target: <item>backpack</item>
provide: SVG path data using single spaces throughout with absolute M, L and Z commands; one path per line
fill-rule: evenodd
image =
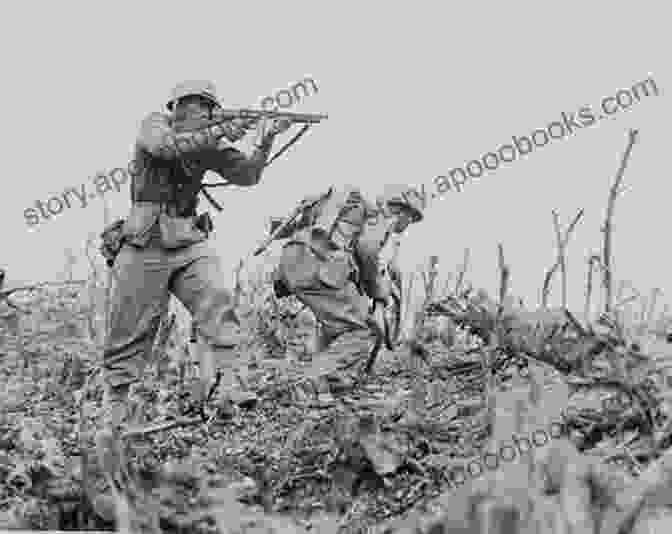
M 371 208 L 358 189 L 354 188 L 346 188 L 337 192 L 332 189 L 311 209 L 310 224 L 310 230 L 313 237 L 324 239 L 332 248 L 341 250 L 352 251 L 365 223 Z

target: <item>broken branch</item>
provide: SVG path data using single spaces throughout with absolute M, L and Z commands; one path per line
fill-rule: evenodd
M 170 430 L 181 427 L 195 426 L 204 422 L 202 418 L 199 417 L 195 418 L 187 418 L 175 420 L 139 428 L 130 429 L 123 434 L 121 438 L 142 437 L 158 432 Z
M 543 285 L 542 292 L 542 307 L 546 309 L 550 287 L 550 283 L 553 276 L 559 267 L 565 272 L 565 251 L 575 227 L 583 215 L 585 210 L 581 209 L 577 214 L 568 227 L 565 232 L 564 237 L 560 237 L 560 230 L 557 213 L 553 211 L 554 222 L 556 229 L 556 237 L 558 249 L 558 256 L 555 263 L 546 274 Z M 563 276 L 563 307 L 566 307 L 566 272 Z
M 458 293 L 462 286 L 465 274 L 468 267 L 470 250 L 469 248 L 465 248 L 464 253 L 464 257 L 463 262 L 458 275 L 456 282 L 454 294 L 459 297 Z
M 613 276 L 612 269 L 612 223 L 615 207 L 615 201 L 618 196 L 627 163 L 630 157 L 633 146 L 637 139 L 638 134 L 638 130 L 631 129 L 629 132 L 628 144 L 623 156 L 613 184 L 609 192 L 607 210 L 605 221 L 603 228 L 604 236 L 602 264 L 604 268 L 603 279 L 603 284 L 605 291 L 605 313 L 609 313 L 612 308 L 612 280 Z

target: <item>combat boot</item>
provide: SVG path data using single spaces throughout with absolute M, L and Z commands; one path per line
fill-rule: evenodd
M 315 355 L 310 365 L 304 369 L 304 380 L 302 381 L 304 393 L 315 395 L 322 393 L 330 393 L 337 394 L 350 391 L 360 382 L 362 375 L 362 369 L 366 364 L 375 335 L 369 328 L 357 328 L 323 338 L 329 341 L 328 345 L 319 353 Z
M 238 359 L 237 350 L 231 347 L 218 347 L 214 348 L 205 342 L 200 341 L 195 344 L 199 361 L 200 371 L 200 378 L 198 388 L 198 402 L 201 415 L 207 420 L 214 419 L 222 421 L 229 421 L 236 417 L 239 412 L 238 406 L 249 401 L 251 395 L 241 391 L 241 386 L 236 376 L 234 367 Z
M 239 377 L 234 368 L 234 362 L 233 357 L 220 360 L 220 367 L 218 371 L 220 379 L 217 394 L 217 400 L 215 403 L 222 417 L 233 417 L 239 413 L 240 409 L 253 407 L 257 400 L 257 396 L 254 392 L 250 390 L 249 385 L 245 379 L 245 375 Z
M 105 454 L 111 439 L 120 435 L 123 423 L 127 415 L 127 408 L 129 391 L 130 387 L 128 384 L 117 386 L 106 385 L 103 396 L 103 409 L 102 426 L 96 436 L 98 458 L 101 465 L 104 463 L 102 459 Z
M 125 458 L 122 451 L 122 427 L 127 414 L 127 408 L 129 385 L 114 386 L 106 385 L 103 396 L 103 411 L 102 424 L 96 435 L 95 441 L 98 464 L 110 488 L 106 493 L 97 496 L 93 504 L 94 508 L 98 514 L 107 521 L 115 520 L 114 509 L 114 500 L 111 489 L 118 485 L 119 474 L 125 467 Z

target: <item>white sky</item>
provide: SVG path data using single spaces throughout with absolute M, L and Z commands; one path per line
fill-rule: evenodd
M 291 111 L 324 112 L 330 115 L 267 171 L 260 186 L 215 191 L 226 211 L 213 215 L 217 229 L 215 241 L 227 268 L 252 249 L 263 236 L 267 215 L 285 215 L 301 197 L 335 184 L 356 183 L 373 195 L 387 182 L 421 184 L 433 193 L 433 178 L 501 146 L 514 135 L 526 135 L 585 105 L 598 106 L 601 99 L 652 75 L 661 92 L 602 122 L 550 144 L 467 185 L 462 193 L 450 192 L 430 203 L 425 222 L 411 229 L 403 245 L 402 264 L 409 269 L 434 252 L 448 269 L 461 261 L 464 247 L 471 247 L 471 280 L 491 291 L 497 284 L 497 243 L 502 241 L 512 272 L 513 291 L 536 304 L 545 271 L 555 258 L 551 210 L 557 208 L 565 225 L 581 207 L 587 211 L 569 246 L 569 307 L 582 308 L 587 253 L 602 246 L 600 232 L 608 191 L 626 144 L 628 127 L 641 129 L 625 178 L 632 188 L 617 202 L 614 243 L 616 278 L 632 280 L 642 292 L 656 286 L 671 293 L 669 244 L 664 229 L 669 223 L 670 100 L 666 93 L 672 85 L 668 10 L 663 2 L 398 2 L 268 2 L 22 2 L 6 7 L 0 26 L 3 61 L 3 171 L 5 182 L 0 219 L 4 232 L 2 263 L 14 281 L 53 280 L 61 273 L 67 246 L 81 253 L 86 236 L 103 228 L 103 200 L 92 200 L 84 209 L 77 204 L 32 228 L 25 223 L 24 210 L 68 188 L 90 183 L 95 173 L 127 165 L 140 121 L 150 111 L 161 110 L 172 86 L 183 79 L 211 78 L 226 106 L 259 106 L 260 100 L 310 75 L 320 89 Z M 124 216 L 129 206 L 128 186 L 121 192 L 106 193 L 113 216 Z M 78 274 L 85 275 L 86 260 L 82 257 Z

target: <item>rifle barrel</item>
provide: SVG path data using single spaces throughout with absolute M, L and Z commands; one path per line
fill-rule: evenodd
M 215 117 L 220 120 L 247 119 L 265 118 L 274 119 L 288 119 L 294 122 L 301 123 L 308 123 L 312 124 L 317 123 L 328 118 L 328 114 L 291 113 L 293 112 L 272 111 L 260 110 L 245 108 L 229 110 L 225 109 L 215 111 Z

